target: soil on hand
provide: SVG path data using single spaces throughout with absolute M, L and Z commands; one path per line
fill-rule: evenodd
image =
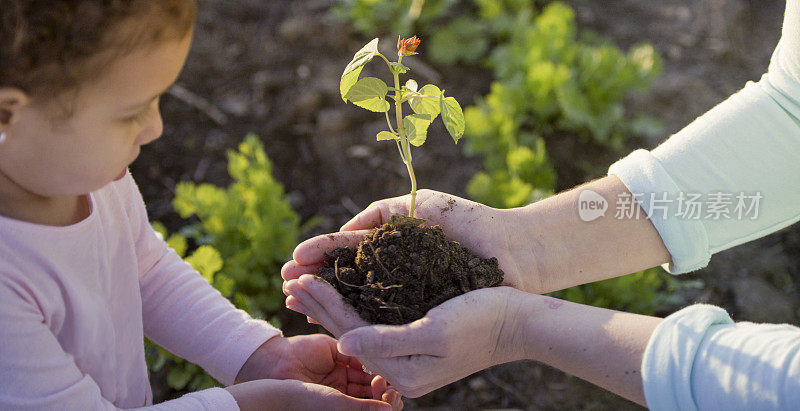
M 439 226 L 429 227 L 424 225 L 424 220 L 395 215 L 385 224 L 371 233 L 358 245 L 357 250 L 346 248 L 338 248 L 328 255 L 318 274 L 337 289 L 348 303 L 353 306 L 363 319 L 373 324 L 404 324 L 423 317 L 430 309 L 455 296 L 484 287 L 499 286 L 504 278 L 496 258 L 484 259 L 475 255 L 458 243 L 447 239 Z

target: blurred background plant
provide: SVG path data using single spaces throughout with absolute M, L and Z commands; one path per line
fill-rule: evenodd
M 194 222 L 184 226 L 179 232 L 169 235 L 163 224 L 153 223 L 154 229 L 163 235 L 170 247 L 190 264 L 215 288 L 238 308 L 244 310 L 255 318 L 265 319 L 280 328 L 281 324 L 276 314 L 283 305 L 284 296 L 281 291 L 280 266 L 289 259 L 301 232 L 316 222 L 312 219 L 301 228 L 299 217 L 285 198 L 283 187 L 272 175 L 272 164 L 265 152 L 262 142 L 254 135 L 248 135 L 235 151 L 228 151 L 228 171 L 233 182 L 226 190 L 210 184 L 183 182 L 177 184 L 173 206 L 183 219 L 194 217 Z M 166 370 L 166 383 L 175 391 L 175 395 L 220 385 L 199 367 L 172 354 L 148 340 L 146 344 L 147 362 L 152 371 Z

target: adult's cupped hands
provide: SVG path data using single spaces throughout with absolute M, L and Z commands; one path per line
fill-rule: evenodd
M 495 287 L 476 290 L 454 298 L 430 310 L 423 318 L 402 326 L 371 325 L 359 317 L 353 308 L 345 303 L 337 291 L 322 279 L 311 275 L 303 275 L 285 283 L 284 289 L 287 294 L 286 307 L 312 317 L 339 339 L 339 350 L 345 354 L 355 356 L 371 371 L 382 375 L 402 394 L 409 397 L 418 397 L 490 366 L 523 358 L 523 345 L 517 335 L 519 318 L 516 294 L 522 292 L 509 287 Z
M 458 242 L 476 254 L 484 258 L 497 257 L 500 269 L 504 271 L 504 285 L 531 292 L 537 292 L 541 287 L 536 266 L 523 262 L 536 260 L 531 254 L 530 239 L 523 238 L 520 230 L 515 229 L 515 211 L 498 209 L 445 193 L 429 190 L 420 190 L 417 195 L 415 217 L 427 220 L 429 225 L 438 225 L 450 239 Z M 339 247 L 355 247 L 369 231 L 382 225 L 394 214 L 407 215 L 410 195 L 376 201 L 340 228 L 340 232 L 318 236 L 305 241 L 296 247 L 293 258 L 282 267 L 282 276 L 285 281 L 296 279 L 303 274 L 315 274 L 323 261 L 324 253 Z

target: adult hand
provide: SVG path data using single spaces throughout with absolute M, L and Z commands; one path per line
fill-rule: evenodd
M 263 379 L 245 382 L 224 388 L 234 397 L 241 411 L 258 411 L 266 409 L 295 410 L 323 409 L 328 410 L 394 410 L 402 409 L 402 403 L 398 407 L 380 400 L 354 398 L 332 388 L 321 385 L 292 380 L 282 380 Z
M 288 308 L 305 314 L 315 319 L 338 338 L 340 352 L 355 356 L 372 371 L 381 374 L 404 396 L 417 397 L 490 366 L 524 358 L 524 346 L 518 332 L 519 295 L 525 293 L 509 287 L 498 287 L 479 289 L 454 298 L 430 310 L 423 318 L 402 326 L 376 325 L 371 326 L 358 316 L 352 307 L 346 304 L 337 291 L 325 281 L 310 275 L 303 275 L 286 283 L 285 290 L 289 295 L 286 302 Z
M 478 203 L 444 193 L 428 190 L 420 190 L 417 195 L 415 217 L 428 220 L 430 225 L 439 225 L 449 238 L 460 243 L 483 258 L 496 257 L 504 274 L 503 284 L 529 292 L 538 292 L 541 286 L 537 273 L 536 259 L 532 257 L 531 238 L 524 238 L 524 232 L 516 227 L 514 210 L 495 209 Z M 284 280 L 296 279 L 303 274 L 314 274 L 321 265 L 325 253 L 337 247 L 355 247 L 364 237 L 368 230 L 378 227 L 387 221 L 394 214 L 408 214 L 410 195 L 376 201 L 344 225 L 339 233 L 323 235 L 307 240 L 296 247 L 292 260 L 285 264 L 282 270 Z
M 364 372 L 358 359 L 339 353 L 335 339 L 323 334 L 314 334 L 286 338 L 279 336 L 273 337 L 260 346 L 250 357 L 237 375 L 236 382 L 243 382 L 262 379 L 291 379 L 331 387 L 349 396 L 382 400 L 394 405 L 401 404 L 400 395 L 393 389 L 389 388 L 381 377 L 375 377 Z

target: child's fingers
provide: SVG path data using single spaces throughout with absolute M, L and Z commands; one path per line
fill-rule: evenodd
M 338 343 L 335 339 L 331 341 L 331 351 L 335 362 L 346 366 L 354 370 L 362 371 L 362 365 L 360 361 L 355 357 L 349 356 L 342 353 L 338 351 Z
M 392 388 L 384 378 L 380 376 L 375 376 L 371 383 L 372 399 L 381 400 L 391 405 L 393 410 L 403 410 L 402 396 L 393 388 Z
M 303 274 L 315 274 L 319 269 L 323 265 L 319 263 L 307 265 L 302 265 L 298 263 L 294 260 L 291 260 L 285 263 L 281 269 L 281 276 L 285 282 L 286 281 L 299 278 Z
M 369 374 L 365 372 L 361 365 L 357 368 L 347 368 L 347 378 L 349 382 L 368 386 L 373 379 L 373 375 Z
M 382 396 L 382 400 L 391 404 L 393 410 L 400 411 L 405 407 L 402 401 L 402 397 L 400 393 L 392 388 L 391 388 Z
M 381 401 L 383 398 L 372 398 L 372 391 L 371 387 L 367 384 L 359 384 L 351 382 L 347 384 L 346 393 L 348 395 L 359 398 L 375 399 Z
M 305 266 L 321 263 L 324 258 L 324 254 L 333 250 L 338 247 L 354 247 L 361 241 L 369 231 L 365 230 L 353 231 L 342 233 L 335 233 L 317 236 L 303 242 L 296 247 L 293 254 L 293 259 L 297 264 Z
M 379 400 L 356 398 L 337 391 L 335 391 L 331 394 L 320 399 L 322 400 L 315 408 L 323 407 L 321 409 L 344 410 L 387 410 L 391 409 L 391 405 Z M 303 408 L 313 408 L 308 406 Z
M 391 402 L 383 400 L 384 395 L 386 392 L 388 387 L 388 383 L 383 377 L 379 376 L 375 376 L 371 381 L 371 394 L 372 394 L 371 398 L 378 400 L 382 400 L 391 404 Z

